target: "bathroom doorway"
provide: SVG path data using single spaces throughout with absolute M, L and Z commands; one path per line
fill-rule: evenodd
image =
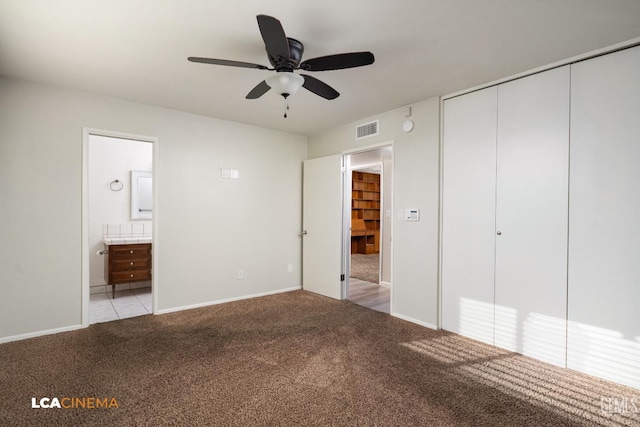
M 390 314 L 391 304 L 391 252 L 392 210 L 392 177 L 393 155 L 392 146 L 385 146 L 361 152 L 350 154 L 347 163 L 349 168 L 348 179 L 350 190 L 346 192 L 349 199 L 347 206 L 351 207 L 350 217 L 349 262 L 349 278 L 347 286 L 347 298 L 357 304 Z
M 155 264 L 153 260 L 153 216 L 156 203 L 153 176 L 156 138 L 84 128 L 83 156 L 83 326 L 153 313 L 154 300 L 153 271 Z

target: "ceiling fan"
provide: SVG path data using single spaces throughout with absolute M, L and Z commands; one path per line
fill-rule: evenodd
M 301 70 L 310 72 L 336 70 L 358 67 L 372 64 L 375 56 L 370 52 L 356 52 L 337 54 L 314 58 L 301 62 L 304 49 L 303 44 L 298 40 L 287 37 L 279 20 L 273 17 L 265 15 L 258 15 L 257 19 L 259 28 L 264 41 L 268 58 L 273 68 L 258 64 L 231 60 L 196 57 L 187 57 L 192 62 L 274 71 L 278 72 L 271 77 L 261 82 L 246 95 L 246 99 L 258 99 L 272 88 L 285 99 L 286 110 L 288 109 L 287 98 L 295 93 L 301 87 L 328 100 L 336 99 L 340 95 L 335 89 L 318 79 L 306 74 L 295 74 L 293 70 Z

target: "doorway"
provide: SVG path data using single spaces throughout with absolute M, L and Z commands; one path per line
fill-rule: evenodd
M 152 314 L 154 305 L 154 277 L 155 263 L 151 260 L 156 250 L 152 252 L 156 185 L 152 184 L 157 138 L 84 128 L 83 153 L 83 237 L 82 242 L 83 264 L 83 297 L 82 312 L 83 326 L 130 317 Z
M 346 194 L 349 199 L 345 206 L 350 206 L 350 238 L 348 239 L 349 271 L 347 286 L 347 298 L 355 303 L 381 312 L 390 313 L 391 305 L 391 268 L 392 172 L 392 146 L 385 146 L 348 155 L 347 164 L 349 169 Z

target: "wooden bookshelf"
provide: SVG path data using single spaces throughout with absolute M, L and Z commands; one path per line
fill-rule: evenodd
M 364 172 L 352 171 L 352 209 L 351 216 L 352 220 L 351 243 L 351 253 L 373 254 L 379 252 L 380 220 L 380 175 Z

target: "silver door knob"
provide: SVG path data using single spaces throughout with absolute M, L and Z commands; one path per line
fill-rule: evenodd
M 496 231 L 498 232 L 495 234 L 500 235 L 502 234 L 501 231 Z

